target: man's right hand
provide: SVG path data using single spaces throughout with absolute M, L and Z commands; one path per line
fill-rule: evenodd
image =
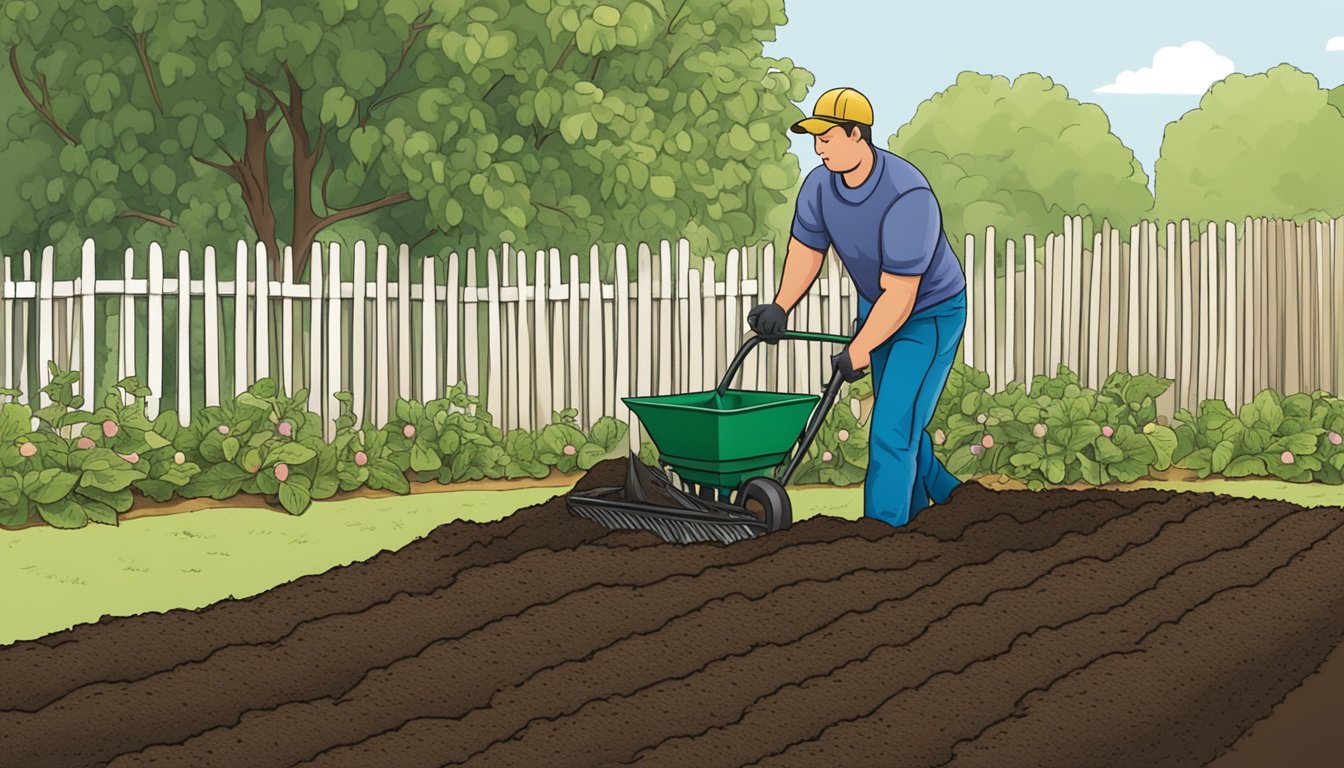
M 748 316 L 748 324 L 761 340 L 770 343 L 775 343 L 782 338 L 787 326 L 787 314 L 781 307 L 774 303 L 758 305 L 751 310 Z

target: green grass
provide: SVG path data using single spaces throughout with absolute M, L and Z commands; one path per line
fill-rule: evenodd
M 563 486 L 499 491 L 468 490 L 398 497 L 317 502 L 302 516 L 294 517 L 273 511 L 247 508 L 208 510 L 132 520 L 117 528 L 93 525 L 73 532 L 37 527 L 0 535 L 0 645 L 33 638 L 99 618 L 204 606 L 231 597 L 244 598 L 297 578 L 372 557 L 381 550 L 395 550 L 453 520 L 491 521 L 564 492 Z M 1304 506 L 1344 506 L 1344 488 L 1315 484 L 1295 484 L 1266 480 L 1210 480 L 1194 483 L 1151 481 L 1139 484 L 1148 487 L 1280 499 Z M 823 515 L 857 520 L 862 514 L 862 487 L 838 489 L 809 487 L 790 490 L 796 521 Z

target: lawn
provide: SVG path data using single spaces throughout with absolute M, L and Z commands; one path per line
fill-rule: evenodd
M 80 623 L 97 621 L 102 614 L 121 615 L 205 606 L 229 597 L 247 597 L 293 579 L 369 558 L 383 550 L 394 550 L 453 520 L 491 521 L 564 492 L 568 486 L 498 490 L 457 490 L 400 497 L 358 498 L 314 503 L 304 515 L 297 517 L 257 508 L 221 508 L 131 520 L 116 528 L 95 525 L 72 532 L 39 527 L 0 533 L 0 576 L 6 588 L 0 594 L 0 645 L 40 636 Z M 1137 482 L 1136 486 L 1282 499 L 1305 506 L 1344 505 L 1344 489 L 1318 484 L 1291 484 L 1265 480 L 1211 480 L 1196 483 L 1163 481 Z M 803 487 L 790 490 L 796 520 L 823 514 L 856 520 L 861 514 L 862 487 L 836 488 Z

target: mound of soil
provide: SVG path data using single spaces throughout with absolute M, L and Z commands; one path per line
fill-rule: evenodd
M 1301 687 L 1315 706 L 1341 707 L 1340 687 L 1316 684 L 1344 640 L 1344 509 L 1305 510 L 1281 503 L 1157 491 L 994 491 L 968 484 L 900 530 L 869 520 L 809 519 L 781 532 L 734 544 L 668 545 L 648 533 L 612 532 L 568 513 L 561 497 L 492 524 L 452 523 L 399 550 L 207 608 L 104 620 L 0 650 L 0 766 L 41 766 L 679 766 L 1201 766 L 1254 750 L 1296 766 L 1338 764 L 1326 740 L 1289 742 Z M 575 489 L 622 485 L 626 465 L 622 459 L 597 466 Z

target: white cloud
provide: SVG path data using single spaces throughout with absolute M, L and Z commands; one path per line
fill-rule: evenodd
M 1096 89 L 1096 93 L 1137 94 L 1203 94 L 1213 83 L 1235 72 L 1233 61 L 1216 53 L 1211 47 L 1201 41 L 1190 41 L 1181 46 L 1165 46 L 1154 54 L 1151 66 L 1142 68 L 1137 71 L 1125 70 L 1118 74 L 1112 83 Z
M 1335 52 L 1344 51 L 1344 35 L 1340 35 L 1331 38 L 1327 41 L 1326 50 Z

